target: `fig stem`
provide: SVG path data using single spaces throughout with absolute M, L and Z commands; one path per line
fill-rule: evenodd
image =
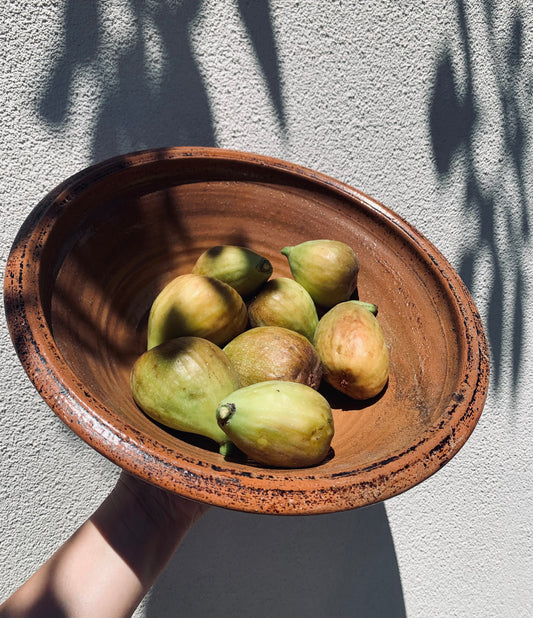
M 228 441 L 221 444 L 220 443 L 219 450 L 219 454 L 223 456 L 223 457 L 227 457 L 231 455 L 234 451 L 235 449 L 234 444 L 230 441 Z
M 221 427 L 227 423 L 233 415 L 235 411 L 235 404 L 231 403 L 227 403 L 219 406 L 217 410 L 217 418 Z
M 281 253 L 287 257 L 289 257 L 289 255 L 292 249 L 292 246 L 285 246 L 281 251 Z
M 263 273 L 267 273 L 272 272 L 272 266 L 270 262 L 270 261 L 265 258 L 260 263 L 258 269 L 259 272 Z
M 375 304 L 362 301 L 354 300 L 353 303 L 365 308 L 370 311 L 373 315 L 376 315 L 378 311 L 378 307 Z

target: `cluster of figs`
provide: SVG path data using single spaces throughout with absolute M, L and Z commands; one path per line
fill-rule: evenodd
M 388 348 L 373 304 L 351 299 L 357 287 L 359 261 L 352 248 L 341 241 L 318 239 L 283 248 L 281 252 L 288 260 L 292 277 L 272 277 L 273 267 L 269 260 L 249 248 L 230 245 L 215 246 L 201 254 L 190 273 L 179 275 L 164 287 L 152 304 L 148 320 L 147 349 L 132 367 L 130 385 L 135 402 L 149 417 L 170 428 L 207 437 L 218 444 L 219 452 L 225 456 L 239 452 L 258 465 L 288 468 L 308 467 L 322 462 L 328 454 L 334 433 L 334 424 L 330 402 L 318 390 L 323 380 L 344 394 L 361 401 L 378 395 L 387 383 L 389 370 Z

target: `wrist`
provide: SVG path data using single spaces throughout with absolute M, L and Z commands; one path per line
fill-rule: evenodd
M 111 493 L 93 515 L 91 520 L 115 551 L 136 574 L 146 591 L 168 562 L 181 541 L 204 507 L 164 491 L 123 472 Z M 184 500 L 183 508 L 178 508 Z

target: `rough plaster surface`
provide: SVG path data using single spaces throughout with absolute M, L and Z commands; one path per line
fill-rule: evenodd
M 492 353 L 492 381 L 487 404 L 474 434 L 452 462 L 420 486 L 383 504 L 353 512 L 309 518 L 261 517 L 212 509 L 195 528 L 135 615 L 141 617 L 228 615 L 298 617 L 528 617 L 533 615 L 533 537 L 532 362 L 531 136 L 533 77 L 533 5 L 525 1 L 445 2 L 245 0 L 127 1 L 5 0 L 0 11 L 1 251 L 2 273 L 12 240 L 22 222 L 43 195 L 65 178 L 93 162 L 123 152 L 161 145 L 215 145 L 281 157 L 325 172 L 362 189 L 406 217 L 437 245 L 469 285 L 486 325 Z M 113 484 L 118 471 L 68 431 L 37 396 L 16 359 L 3 316 L 1 326 L 0 597 L 5 598 L 94 510 Z

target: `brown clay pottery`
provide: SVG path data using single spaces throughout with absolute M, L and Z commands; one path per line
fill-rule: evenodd
M 148 481 L 189 498 L 247 512 L 299 515 L 347 510 L 380 501 L 407 490 L 436 472 L 458 452 L 473 430 L 484 405 L 488 384 L 488 349 L 480 317 L 462 281 L 438 250 L 407 222 L 365 194 L 318 172 L 268 157 L 213 148 L 167 148 L 121 156 L 90 167 L 65 181 L 42 200 L 24 223 L 12 247 L 5 276 L 6 313 L 15 348 L 32 382 L 53 411 L 81 438 L 116 464 Z M 281 248 L 315 238 L 339 239 L 353 248 L 360 262 L 357 292 L 359 299 L 375 304 L 390 352 L 390 378 L 382 394 L 361 403 L 323 387 L 334 411 L 335 433 L 329 454 L 319 466 L 297 469 L 270 468 L 222 457 L 214 443 L 167 429 L 148 418 L 133 402 L 129 384 L 130 367 L 146 347 L 146 323 L 150 306 L 161 289 L 177 275 L 189 272 L 200 255 L 214 245 L 230 244 L 249 247 L 272 262 L 275 276 L 290 277 L 289 266 Z

